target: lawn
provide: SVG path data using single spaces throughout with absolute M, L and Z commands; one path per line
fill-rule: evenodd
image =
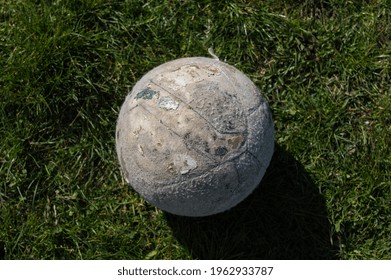
M 0 259 L 391 259 L 391 4 L 390 0 L 352 1 L 334 0 L 275 1 L 228 0 L 218 1 L 204 0 L 160 1 L 123 0 L 0 0 Z M 205 218 L 187 218 L 164 213 L 146 202 L 122 179 L 115 150 L 115 127 L 120 106 L 136 81 L 152 68 L 173 59 L 192 56 L 208 56 L 209 47 L 223 60 L 241 70 L 255 82 L 269 102 L 274 117 L 276 150 L 263 180 L 254 193 L 230 211 Z

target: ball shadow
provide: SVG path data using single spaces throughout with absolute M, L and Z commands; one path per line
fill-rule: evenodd
M 324 199 L 301 164 L 280 146 L 276 145 L 273 157 L 266 173 L 261 183 L 251 195 L 237 206 L 230 210 L 213 216 L 196 218 L 177 216 L 165 212 L 166 219 L 178 241 L 187 248 L 193 258 L 198 259 L 338 259 L 338 250 L 332 245 L 331 234 L 331 226 L 328 220 Z

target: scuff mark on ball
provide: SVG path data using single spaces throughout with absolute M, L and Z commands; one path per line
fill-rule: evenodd
M 159 99 L 158 99 L 157 103 L 159 106 L 161 108 L 169 111 L 170 110 L 176 110 L 178 108 L 179 104 L 179 103 L 174 100 L 169 96 L 164 96 Z
M 138 92 L 135 98 L 136 99 L 141 99 L 139 98 L 146 99 L 152 99 L 154 95 L 159 94 L 159 92 L 149 89 L 143 89 L 142 91 Z
M 198 167 L 197 163 L 191 156 L 183 154 L 182 154 L 175 156 L 174 165 L 178 168 L 181 175 L 184 175 L 188 173 L 192 170 Z
M 222 157 L 227 154 L 228 151 L 226 147 L 220 146 L 219 148 L 218 146 L 215 150 L 215 155 L 218 156 Z

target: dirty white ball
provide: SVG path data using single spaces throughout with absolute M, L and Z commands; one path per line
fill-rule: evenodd
M 252 81 L 237 69 L 219 60 L 201 57 L 193 57 L 175 60 L 158 66 L 141 78 L 127 97 L 120 111 L 116 129 L 116 149 L 123 174 L 128 183 L 149 202 L 157 207 L 174 214 L 186 216 L 207 216 L 227 210 L 239 203 L 255 189 L 261 180 L 272 157 L 274 145 L 274 131 L 272 119 L 268 104 Z

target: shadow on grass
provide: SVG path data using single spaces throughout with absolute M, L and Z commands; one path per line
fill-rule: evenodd
M 280 146 L 276 145 L 275 152 L 269 167 L 260 185 L 250 196 L 237 206 L 226 212 L 212 216 L 199 218 L 183 217 L 165 213 L 169 225 L 172 229 L 174 235 L 189 251 L 194 259 L 334 259 L 338 258 L 337 250 L 331 245 L 330 236 L 330 226 L 327 216 L 324 199 L 320 194 L 301 164 Z

